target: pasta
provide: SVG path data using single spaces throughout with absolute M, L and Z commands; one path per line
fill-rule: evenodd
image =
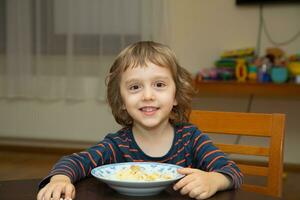
M 133 165 L 129 167 L 130 168 L 119 170 L 115 175 L 118 180 L 119 180 L 142 181 L 155 181 L 164 180 L 168 180 L 172 179 L 172 176 L 167 174 L 163 174 L 156 172 L 148 173 L 144 171 L 141 167 L 136 165 Z

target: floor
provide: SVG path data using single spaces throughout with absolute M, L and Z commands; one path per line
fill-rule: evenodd
M 28 179 L 37 178 L 41 178 L 47 175 L 52 166 L 62 155 L 58 153 L 49 153 L 27 152 L 26 151 L 20 152 L 16 152 L 10 151 L 0 150 L 0 180 Z M 283 195 L 283 200 L 300 200 L 300 183 L 299 185 L 300 177 L 300 172 L 290 171 L 285 171 L 286 177 L 284 178 Z

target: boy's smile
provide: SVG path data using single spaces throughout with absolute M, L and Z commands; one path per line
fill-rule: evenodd
M 154 112 L 156 111 L 160 108 L 150 106 L 146 106 L 139 109 L 146 115 L 149 115 L 150 116 L 156 113 Z
M 138 66 L 134 68 L 129 68 L 122 74 L 120 88 L 122 99 L 124 103 L 124 107 L 132 118 L 134 122 L 134 126 L 141 126 L 145 128 L 150 128 L 157 127 L 160 125 L 168 123 L 170 114 L 172 109 L 174 105 L 177 105 L 177 102 L 175 98 L 176 89 L 175 85 L 170 69 L 166 67 L 161 67 L 149 62 L 147 66 Z

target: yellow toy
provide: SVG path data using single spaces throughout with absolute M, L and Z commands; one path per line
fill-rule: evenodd
M 254 55 L 254 48 L 243 48 L 245 49 L 241 49 L 233 50 L 225 51 L 221 56 L 222 58 L 235 57 L 239 57 L 250 56 Z
M 291 62 L 288 64 L 288 68 L 294 77 L 295 76 L 300 75 L 300 62 Z
M 247 72 L 246 61 L 243 59 L 237 59 L 237 64 L 235 69 L 235 73 L 236 75 L 237 81 L 242 82 L 246 81 L 247 75 L 248 73 Z

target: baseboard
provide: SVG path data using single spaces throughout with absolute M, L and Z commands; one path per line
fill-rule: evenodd
M 44 139 L 26 138 L 4 137 L 0 137 L 0 150 L 5 151 L 26 152 L 52 153 L 63 154 L 68 154 L 76 152 L 79 152 L 95 144 L 96 144 L 96 142 L 90 141 L 80 141 L 62 140 Z

